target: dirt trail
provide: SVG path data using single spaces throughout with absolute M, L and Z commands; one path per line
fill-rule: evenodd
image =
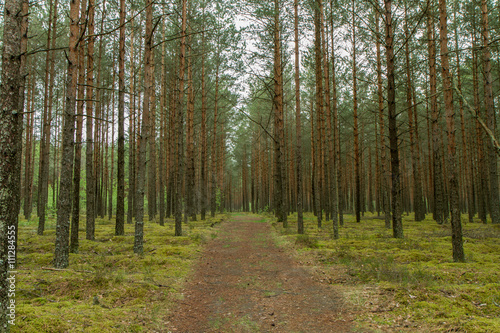
M 260 222 L 256 216 L 236 216 L 231 220 L 222 224 L 217 238 L 208 244 L 196 268 L 192 279 L 186 286 L 183 299 L 171 315 L 169 332 L 278 332 L 351 332 L 351 325 L 347 316 L 341 313 L 342 301 L 340 297 L 330 286 L 319 284 L 311 275 L 280 248 L 275 245 L 271 237 L 271 227 L 266 223 Z

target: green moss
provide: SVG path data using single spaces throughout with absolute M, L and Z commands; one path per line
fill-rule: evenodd
M 358 308 L 359 313 L 357 321 L 361 331 L 377 327 L 384 331 L 394 328 L 395 323 L 403 327 L 416 327 L 418 331 L 441 332 L 445 331 L 500 332 L 500 272 L 497 267 L 500 260 L 500 226 L 480 223 L 468 223 L 463 225 L 466 263 L 456 263 L 452 261 L 451 234 L 450 225 L 437 225 L 428 214 L 426 221 L 418 222 L 413 221 L 413 214 L 403 217 L 405 239 L 392 239 L 392 230 L 385 229 L 383 219 L 378 219 L 374 214 L 366 213 L 361 222 L 357 223 L 353 215 L 344 215 L 345 226 L 340 228 L 340 238 L 334 241 L 332 223 L 323 221 L 323 229 L 317 228 L 316 218 L 311 214 L 304 214 L 306 235 L 298 237 L 292 233 L 296 228 L 296 214 L 289 216 L 289 229 L 283 229 L 280 224 L 273 224 L 274 218 L 269 215 L 262 215 L 276 228 L 278 245 L 294 246 L 297 254 L 306 261 L 311 259 L 331 276 L 331 281 L 344 287 L 352 305 Z M 378 304 L 382 314 L 373 315 L 369 304 Z M 311 246 L 307 240 L 316 239 L 318 246 Z M 366 290 L 373 290 L 368 295 Z
M 134 225 L 125 225 L 125 236 L 114 236 L 114 220 L 98 219 L 96 229 L 96 241 L 85 240 L 85 229 L 83 225 L 80 231 L 80 246 L 78 254 L 70 254 L 70 267 L 66 270 L 58 271 L 43 269 L 52 267 L 55 235 L 53 230 L 47 230 L 42 237 L 36 235 L 36 222 L 20 221 L 19 243 L 20 248 L 18 261 L 19 265 L 17 287 L 17 309 L 16 325 L 12 327 L 11 332 L 64 332 L 73 331 L 96 332 L 131 332 L 162 331 L 167 326 L 165 322 L 173 302 L 180 297 L 179 293 L 201 249 L 202 244 L 211 238 L 216 232 L 213 226 L 229 216 L 219 216 L 205 221 L 191 222 L 183 237 L 174 237 L 173 220 L 167 220 L 164 227 L 149 222 L 145 223 L 144 256 L 133 255 Z M 48 219 L 48 226 L 55 222 Z

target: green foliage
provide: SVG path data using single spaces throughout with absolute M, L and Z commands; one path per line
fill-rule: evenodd
M 216 209 L 219 210 L 222 204 L 223 194 L 220 188 L 218 186 L 216 189 Z
M 182 297 L 179 293 L 201 249 L 202 244 L 216 235 L 216 229 L 211 227 L 228 217 L 222 214 L 204 221 L 190 222 L 184 237 L 174 237 L 173 221 L 167 219 L 166 226 L 162 227 L 155 223 L 145 222 L 145 233 L 144 256 L 133 255 L 133 243 L 134 225 L 125 225 L 125 236 L 114 236 L 114 223 L 106 219 L 97 219 L 96 241 L 85 240 L 85 225 L 80 225 L 80 248 L 78 254 L 70 254 L 70 267 L 66 270 L 51 270 L 54 248 L 55 230 L 49 228 L 42 237 L 36 235 L 36 222 L 20 221 L 19 244 L 19 274 L 16 299 L 17 321 L 11 332 L 66 332 L 75 330 L 89 332 L 128 332 L 161 331 L 165 329 L 168 314 L 174 301 Z M 48 225 L 53 227 L 54 221 L 48 219 Z
M 344 215 L 345 226 L 340 229 L 340 239 L 333 241 L 331 224 L 324 223 L 322 230 L 317 228 L 315 217 L 311 214 L 304 214 L 306 235 L 296 235 L 296 214 L 289 216 L 289 229 L 283 229 L 280 224 L 274 224 L 279 234 L 278 243 L 284 246 L 293 246 L 302 262 L 310 262 L 322 272 L 322 280 L 334 285 L 342 291 L 359 313 L 356 319 L 360 330 L 365 331 L 377 326 L 382 331 L 398 327 L 410 332 L 416 331 L 437 332 L 449 331 L 490 332 L 500 331 L 500 298 L 498 261 L 500 263 L 500 226 L 471 223 L 464 225 L 464 245 L 467 263 L 453 263 L 451 251 L 451 233 L 449 225 L 438 225 L 428 217 L 424 222 L 414 222 L 412 214 L 403 218 L 406 239 L 393 239 L 391 230 L 384 229 L 384 220 L 367 213 L 360 223 L 356 223 L 354 216 Z M 266 215 L 267 221 L 273 221 L 272 217 Z
M 318 248 L 318 241 L 317 239 L 305 234 L 300 234 L 296 236 L 296 239 L 295 244 L 299 246 L 310 248 Z

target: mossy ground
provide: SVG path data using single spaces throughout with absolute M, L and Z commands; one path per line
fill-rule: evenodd
M 167 219 L 164 227 L 155 222 L 146 222 L 144 230 L 144 256 L 133 254 L 134 224 L 125 225 L 125 236 L 114 236 L 114 220 L 97 219 L 96 226 L 95 241 L 85 240 L 85 225 L 80 226 L 80 245 L 78 254 L 70 254 L 70 265 L 68 269 L 59 271 L 51 270 L 54 251 L 55 233 L 55 222 L 49 218 L 43 237 L 36 234 L 37 223 L 20 220 L 19 227 L 16 308 L 16 325 L 11 328 L 11 332 L 66 332 L 73 331 L 96 332 L 141 332 L 160 331 L 165 328 L 167 316 L 174 301 L 182 297 L 180 290 L 191 270 L 204 242 L 216 236 L 216 230 L 210 226 L 227 219 L 227 215 L 218 215 L 203 221 L 191 222 L 187 225 L 183 224 L 183 237 L 174 237 L 173 221 Z
M 429 214 L 425 221 L 415 222 L 412 215 L 403 217 L 405 239 L 393 239 L 391 229 L 385 229 L 383 220 L 372 214 L 366 214 L 359 224 L 352 215 L 345 215 L 345 225 L 340 228 L 340 239 L 332 240 L 333 231 L 331 221 L 323 224 L 323 228 L 318 228 L 316 218 L 311 214 L 305 214 L 306 235 L 296 235 L 296 213 L 289 217 L 289 228 L 283 229 L 281 224 L 273 223 L 279 235 L 276 241 L 295 247 L 299 260 L 317 270 L 320 281 L 335 285 L 341 289 L 357 315 L 358 330 L 362 331 L 449 332 L 500 332 L 500 225 L 476 223 L 463 223 L 464 245 L 467 263 L 456 263 L 452 261 L 450 225 L 436 225 Z M 267 220 L 275 221 L 269 214 Z

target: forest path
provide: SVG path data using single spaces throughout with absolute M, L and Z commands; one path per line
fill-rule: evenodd
M 203 332 L 345 332 L 351 331 L 351 324 L 346 313 L 341 314 L 343 302 L 338 293 L 329 286 L 321 284 L 313 279 L 312 275 L 299 265 L 281 248 L 276 245 L 272 237 L 271 225 L 262 221 L 255 215 L 233 215 L 231 219 L 221 224 L 217 238 L 208 243 L 196 267 L 191 280 L 185 287 L 183 300 L 179 301 L 170 317 L 170 326 L 169 331 L 186 333 Z

